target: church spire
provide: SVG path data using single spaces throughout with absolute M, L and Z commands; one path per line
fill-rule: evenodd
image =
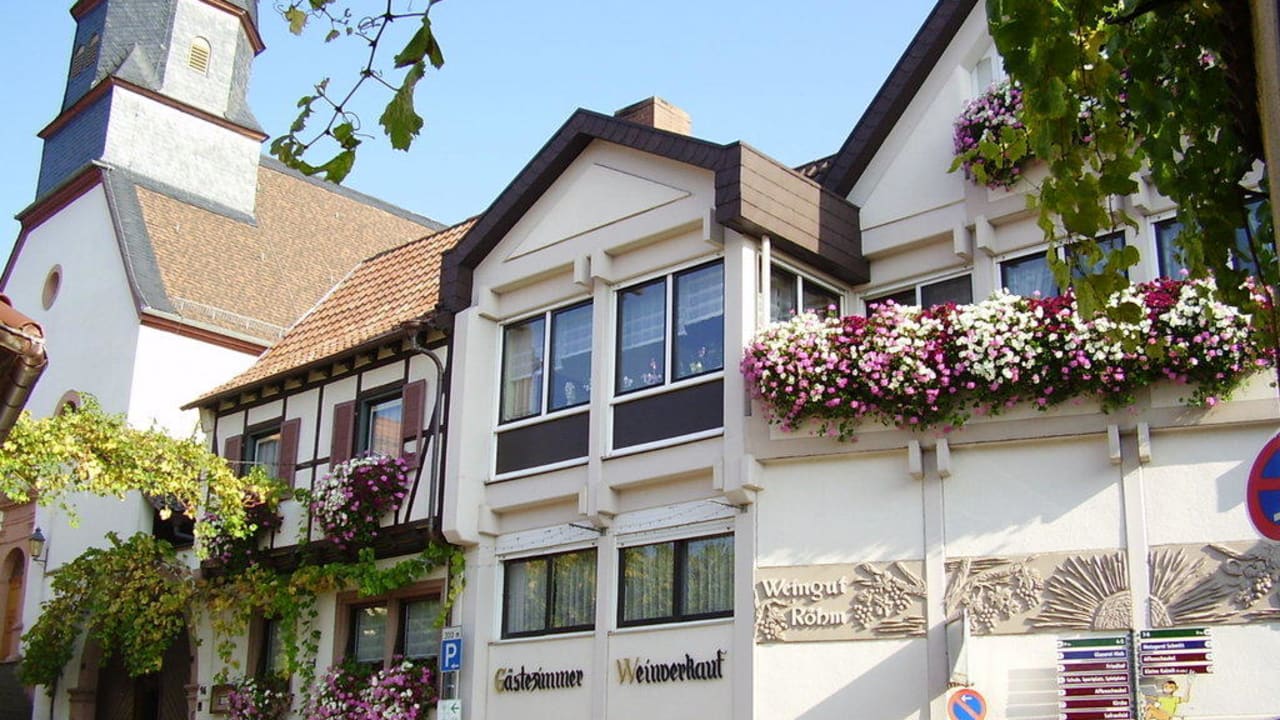
M 78 0 L 70 10 L 77 24 L 61 113 L 39 135 L 46 141 L 36 196 L 41 197 L 70 178 L 91 161 L 100 161 L 241 212 L 252 213 L 257 159 L 264 135 L 248 107 L 247 92 L 252 60 L 263 47 L 257 28 L 257 0 Z

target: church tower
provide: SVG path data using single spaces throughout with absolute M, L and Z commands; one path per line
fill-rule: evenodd
M 258 0 L 78 0 L 70 11 L 77 25 L 63 103 L 58 117 L 40 132 L 44 145 L 36 199 L 45 197 L 96 161 L 147 179 L 198 202 L 242 214 L 253 214 L 261 143 L 266 137 L 247 106 L 247 91 L 252 61 L 264 46 L 257 30 Z

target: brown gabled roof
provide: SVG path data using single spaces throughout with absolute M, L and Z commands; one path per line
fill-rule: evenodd
M 936 64 L 938 60 L 976 4 L 978 0 L 939 0 L 830 164 L 821 181 L 823 186 L 843 197 L 847 196 Z
M 304 178 L 265 158 L 260 165 L 255 218 L 233 217 L 140 184 L 133 185 L 142 226 L 124 230 L 127 235 L 145 233 L 159 278 L 151 294 L 164 296 L 153 303 L 144 293 L 144 306 L 183 320 L 233 332 L 271 344 L 290 325 L 363 258 L 439 229 L 440 225 L 358 194 Z
M 782 250 L 853 284 L 867 282 L 869 266 L 861 253 L 858 208 L 792 169 L 742 143 L 722 145 L 579 108 L 509 184 L 456 247 L 446 253 L 443 265 L 440 315 L 443 323 L 470 304 L 472 271 L 590 143 L 601 140 L 712 171 L 715 176 L 715 221 L 751 236 L 768 234 Z
M 195 401 L 192 405 L 201 405 L 248 389 L 252 386 L 296 372 L 377 340 L 401 332 L 404 324 L 430 315 L 438 302 L 441 255 L 459 240 L 476 222 L 474 217 L 450 228 L 383 252 L 360 263 L 245 372 Z

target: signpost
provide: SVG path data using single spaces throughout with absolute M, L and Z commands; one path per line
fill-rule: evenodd
M 1280 540 L 1280 435 L 1276 435 L 1266 444 L 1255 460 L 1250 473 L 1246 492 L 1249 515 L 1255 527 L 1264 537 L 1274 540 Z
M 1132 653 L 1128 637 L 1105 637 L 1058 641 L 1057 664 L 1059 692 L 1059 720 L 1134 720 L 1135 714 L 1131 677 Z
M 1182 629 L 1147 630 L 1139 632 L 1139 680 L 1157 677 L 1168 677 L 1184 675 L 1188 673 L 1208 674 L 1213 672 L 1213 662 L 1212 641 L 1206 628 L 1186 628 Z
M 461 700 L 457 699 L 458 685 L 458 675 L 460 671 L 463 651 L 462 629 L 459 625 L 442 628 L 439 658 L 439 668 L 442 679 L 442 688 L 441 697 L 437 702 L 437 720 L 462 720 Z
M 968 688 L 964 688 L 952 694 L 947 703 L 948 715 L 951 720 L 985 720 L 988 706 L 986 700 L 978 691 Z

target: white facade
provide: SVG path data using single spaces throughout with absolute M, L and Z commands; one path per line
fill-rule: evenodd
M 1253 458 L 1279 427 L 1275 390 L 1257 376 L 1233 400 L 1205 411 L 1185 408 L 1183 386 L 1153 385 L 1129 410 L 1108 414 L 1090 401 L 1044 412 L 1021 406 L 943 436 L 866 425 L 852 442 L 768 426 L 758 405 L 747 408 L 736 354 L 768 316 L 771 262 L 838 292 L 846 315 L 864 310 L 866 300 L 954 280 L 980 301 L 1005 283 L 1001 263 L 1045 250 L 1044 238 L 1025 202 L 1026 185 L 1005 191 L 976 187 L 958 173 L 950 174 L 952 123 L 974 91 L 975 64 L 993 57 L 981 4 L 964 21 L 848 196 L 861 210 L 863 252 L 871 263 L 871 281 L 851 288 L 787 255 L 766 237 L 719 226 L 705 218 L 717 201 L 710 172 L 601 140 L 592 141 L 535 199 L 473 268 L 470 306 L 456 317 L 449 428 L 445 528 L 450 539 L 468 548 L 468 587 L 461 604 L 467 652 L 461 695 L 468 718 L 546 717 L 947 718 L 954 691 L 966 687 L 985 696 L 987 717 L 1058 718 L 1069 680 L 1059 680 L 1059 654 L 1076 641 L 1130 641 L 1136 663 L 1143 631 L 1204 630 L 1213 669 L 1177 678 L 1182 716 L 1264 720 L 1280 708 L 1280 694 L 1260 677 L 1280 654 L 1280 596 L 1270 589 L 1256 602 L 1236 599 L 1251 573 L 1280 574 L 1280 554 L 1249 523 L 1244 490 Z M 638 285 L 706 264 L 723 267 L 724 371 L 628 394 L 624 302 Z M 640 574 L 623 569 L 628 548 L 686 543 L 723 534 L 733 536 L 732 609 L 715 619 L 673 617 L 646 624 L 627 622 L 624 595 Z M 518 413 L 529 380 L 557 371 L 552 336 L 531 376 L 503 367 L 528 361 L 521 344 L 540 317 L 551 322 L 582 302 L 592 307 L 591 396 L 583 406 Z M 624 408 L 636 398 L 673 396 L 700 382 L 723 382 L 719 426 L 683 435 L 660 429 L 680 426 L 691 406 L 649 418 L 662 440 L 619 447 Z M 556 626 L 557 595 L 546 625 L 528 625 L 525 608 L 541 562 L 554 574 L 557 560 L 595 563 L 592 621 Z M 1170 216 L 1171 203 L 1148 192 L 1124 200 L 1140 222 L 1123 236 L 1145 256 L 1130 278 L 1139 282 L 1158 276 L 1156 223 Z M 1168 676 L 1141 677 L 1123 700 L 1108 699 L 1069 717 L 1141 717 L 1141 695 L 1159 694 Z M 723 659 L 724 675 L 705 679 L 675 666 Z M 633 667 L 670 665 L 651 683 L 633 681 Z M 881 617 L 874 609 L 897 593 L 905 600 Z M 571 449 L 552 454 L 522 434 Z M 549 381 L 542 401 L 550 403 L 559 386 Z

